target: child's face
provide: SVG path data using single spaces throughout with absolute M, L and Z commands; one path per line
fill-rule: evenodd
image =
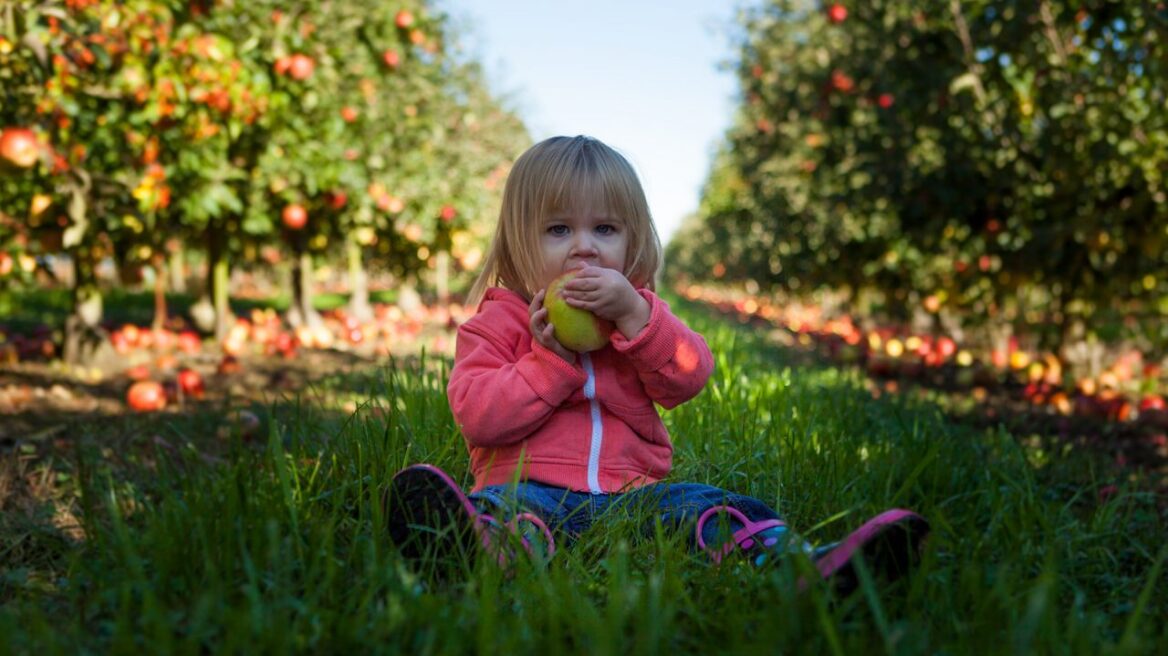
M 543 261 L 543 276 L 540 282 L 540 288 L 546 288 L 548 284 L 562 273 L 589 265 L 624 271 L 628 241 L 628 227 L 624 220 L 606 211 L 585 211 L 573 210 L 553 214 L 544 221 L 540 238 Z

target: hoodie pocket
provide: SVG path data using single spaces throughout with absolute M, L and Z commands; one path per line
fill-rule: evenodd
M 610 402 L 601 402 L 607 411 L 630 427 L 635 434 L 644 441 L 664 446 L 670 446 L 670 440 L 656 407 L 651 403 L 632 406 L 627 406 Z

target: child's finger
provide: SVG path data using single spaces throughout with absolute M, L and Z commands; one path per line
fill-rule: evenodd
M 595 276 L 595 273 L 598 267 L 586 266 L 585 267 L 575 270 L 575 275 L 563 284 L 562 289 L 567 290 L 578 288 L 582 281 Z

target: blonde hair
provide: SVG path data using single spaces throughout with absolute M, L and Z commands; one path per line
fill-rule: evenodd
M 477 304 L 489 286 L 503 286 L 530 300 L 536 291 L 543 265 L 540 241 L 545 219 L 552 214 L 565 211 L 603 210 L 624 220 L 628 236 L 628 246 L 623 273 L 635 287 L 653 288 L 662 257 L 660 243 L 642 186 L 631 164 L 618 152 L 595 138 L 558 136 L 547 139 L 533 146 L 517 159 L 506 181 L 496 231 L 483 268 L 470 291 L 468 304 Z

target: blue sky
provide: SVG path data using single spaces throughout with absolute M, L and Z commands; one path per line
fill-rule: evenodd
M 685 214 L 695 211 L 714 147 L 731 120 L 735 87 L 733 75 L 719 67 L 732 54 L 728 32 L 737 4 L 728 0 L 589 0 L 582 1 L 532 0 L 440 0 L 439 6 L 450 14 L 461 32 L 470 55 L 484 64 L 494 92 L 505 95 L 523 118 L 536 141 L 559 134 L 595 136 L 621 151 L 638 170 L 663 242 L 667 242 Z

